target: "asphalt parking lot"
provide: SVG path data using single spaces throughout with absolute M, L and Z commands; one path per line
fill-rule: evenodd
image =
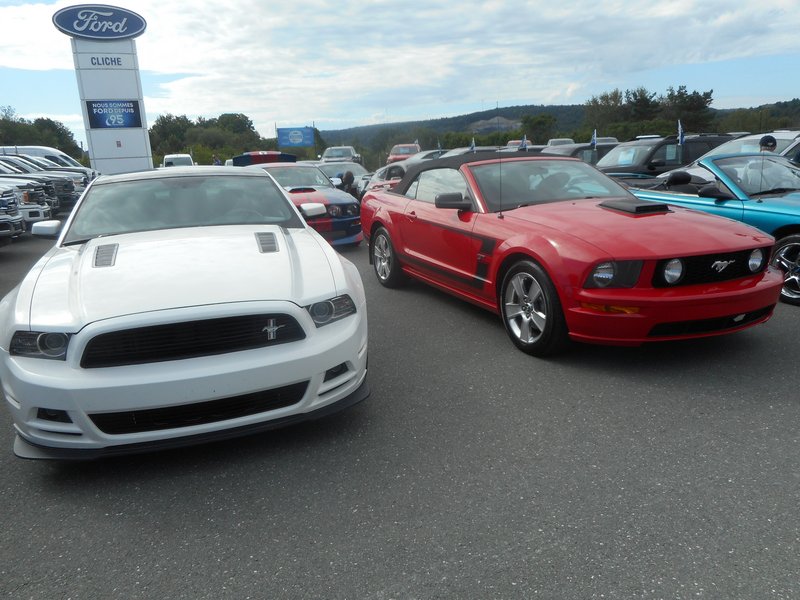
M 800 406 L 795 378 L 800 307 L 780 305 L 769 323 L 733 336 L 635 349 L 574 345 L 569 353 L 550 360 L 535 359 L 515 350 L 495 316 L 416 283 L 396 291 L 378 286 L 363 246 L 342 252 L 362 270 L 369 306 L 371 399 L 332 418 L 246 438 L 187 449 L 87 463 L 30 462 L 13 457 L 11 422 L 4 408 L 0 413 L 0 492 L 4 513 L 0 558 L 0 597 L 37 599 L 158 598 L 399 598 L 662 598 L 787 599 L 800 597 L 800 454 L 797 449 Z M 0 250 L 0 296 L 9 290 L 50 243 L 28 237 Z

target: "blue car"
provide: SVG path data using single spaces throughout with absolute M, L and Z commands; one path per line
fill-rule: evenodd
M 741 153 L 716 155 L 700 159 L 691 174 L 683 171 L 673 172 L 668 178 L 654 182 L 651 178 L 645 185 L 655 184 L 647 189 L 632 187 L 631 191 L 639 198 L 696 209 L 744 222 L 770 234 L 777 239 L 771 264 L 784 271 L 784 284 L 780 300 L 790 304 L 800 305 L 800 167 L 784 157 L 769 153 Z

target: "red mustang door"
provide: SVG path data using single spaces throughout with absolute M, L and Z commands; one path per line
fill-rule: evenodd
M 467 184 L 462 174 L 454 168 L 442 168 L 422 171 L 406 193 L 409 200 L 404 214 L 399 221 L 406 259 L 421 277 L 431 278 L 431 282 L 442 287 L 458 289 L 471 295 L 482 287 L 482 281 L 476 277 L 476 256 L 480 249 L 481 241 L 471 235 L 477 213 L 473 211 L 461 211 L 454 209 L 444 209 L 435 207 L 435 197 L 440 194 L 461 193 L 463 197 L 468 198 Z

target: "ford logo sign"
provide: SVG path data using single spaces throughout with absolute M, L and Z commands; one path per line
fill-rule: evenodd
M 143 33 L 146 27 L 146 22 L 141 16 L 131 11 L 118 7 L 96 4 L 89 4 L 68 7 L 57 11 L 53 16 L 53 22 L 57 29 L 69 36 L 97 40 L 113 40 L 137 37 Z

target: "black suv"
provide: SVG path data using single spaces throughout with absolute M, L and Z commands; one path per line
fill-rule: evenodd
M 608 175 L 624 177 L 654 176 L 692 162 L 710 150 L 723 143 L 732 140 L 733 136 L 722 134 L 685 134 L 683 146 L 679 145 L 676 134 L 664 137 L 656 136 L 645 136 L 619 144 L 597 162 L 596 167 Z

